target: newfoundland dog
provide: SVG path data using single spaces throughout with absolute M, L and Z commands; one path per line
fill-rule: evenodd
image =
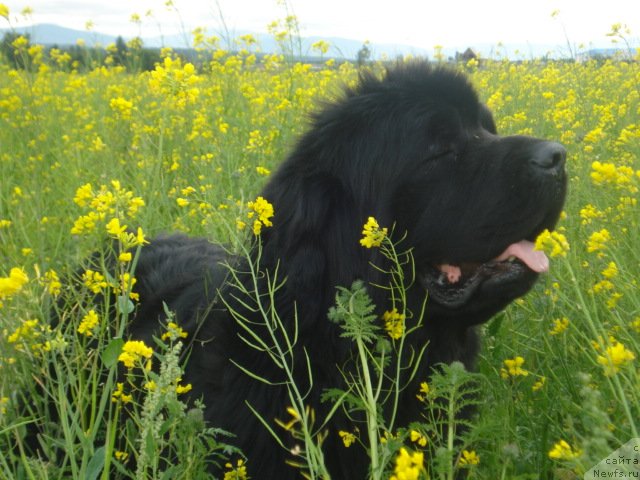
M 256 280 L 258 289 L 267 292 L 267 283 L 277 275 L 282 283 L 268 301 L 292 336 L 295 329 L 294 376 L 319 419 L 330 407 L 319 400 L 325 389 L 342 385 L 344 368 L 355 352 L 354 342 L 341 336 L 341 328 L 326 317 L 336 298 L 336 287 L 363 280 L 380 313 L 390 309 L 389 291 L 372 286 L 380 282 L 381 252 L 360 245 L 362 227 L 370 216 L 388 228 L 393 240 L 413 255 L 415 280 L 407 290 L 407 310 L 418 316 L 427 297 L 423 325 L 407 339 L 416 352 L 427 346 L 413 382 L 400 397 L 401 426 L 420 419 L 416 393 L 435 365 L 459 361 L 472 370 L 479 345 L 476 328 L 530 289 L 540 273 L 548 269 L 547 257 L 533 249 L 533 241 L 544 229 L 554 229 L 566 197 L 565 150 L 560 144 L 526 136 L 499 136 L 491 114 L 462 74 L 418 61 L 390 68 L 382 78 L 367 73 L 337 101 L 324 106 L 260 195 L 274 206 L 273 224 L 257 237 L 251 251 L 262 272 L 256 278 L 247 274 L 249 264 L 229 257 L 222 248 L 204 240 L 178 235 L 158 237 L 142 250 L 136 272 L 140 302 L 131 325 L 130 338 L 148 338 L 165 318 L 165 303 L 191 338 L 184 382 L 193 384 L 192 398 L 203 398 L 207 422 L 236 434 L 234 442 L 247 456 L 250 477 L 260 479 L 300 478 L 300 471 L 286 464 L 292 453 L 278 445 L 248 404 L 267 422 L 290 419 L 285 410 L 290 403 L 282 370 L 267 355 L 244 342 L 247 336 L 228 308 L 238 311 L 253 324 L 254 335 L 265 338 L 264 321 L 238 285 Z M 337 430 L 355 428 L 338 414 L 328 426 L 323 448 L 325 461 L 334 479 L 365 478 L 368 463 L 363 450 L 344 448 Z M 265 384 L 248 375 L 239 365 L 273 384 Z M 230 283 L 227 263 L 232 263 L 237 276 Z M 296 449 L 293 439 L 287 448 Z

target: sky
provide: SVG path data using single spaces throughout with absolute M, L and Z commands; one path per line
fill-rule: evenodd
M 1 0 L 11 11 L 11 23 L 15 26 L 37 23 L 52 23 L 84 31 L 88 20 L 93 23 L 93 31 L 115 35 L 151 37 L 189 31 L 198 26 L 217 31 L 222 29 L 221 17 L 231 32 L 264 32 L 269 23 L 292 13 L 298 17 L 302 36 L 340 37 L 363 41 L 409 45 L 430 50 L 435 46 L 458 47 L 501 43 L 505 45 L 542 44 L 564 48 L 569 41 L 573 47 L 607 47 L 612 45 L 606 34 L 614 23 L 626 24 L 631 30 L 629 37 L 632 48 L 640 47 L 640 0 L 470 0 L 285 0 L 235 0 L 173 0 L 173 7 L 167 7 L 164 0 Z M 27 6 L 34 12 L 27 20 L 20 13 Z M 140 24 L 131 23 L 132 14 L 140 15 Z

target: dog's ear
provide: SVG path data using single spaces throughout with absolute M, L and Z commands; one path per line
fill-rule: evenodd
M 286 289 L 292 299 L 309 311 L 298 313 L 308 315 L 325 314 L 317 310 L 326 308 L 327 302 L 332 302 L 337 284 L 349 286 L 354 279 L 362 276 L 362 269 L 368 265 L 358 239 L 362 226 L 357 214 L 353 196 L 338 178 L 327 173 L 316 172 L 303 176 L 293 172 L 289 176 L 285 166 L 277 175 L 264 191 L 264 197 L 274 205 L 273 227 L 264 230 L 261 236 L 265 266 L 278 264 L 281 274 L 287 277 Z

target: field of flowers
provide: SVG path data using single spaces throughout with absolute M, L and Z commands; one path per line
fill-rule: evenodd
M 64 283 L 85 258 L 112 239 L 134 250 L 157 232 L 179 230 L 229 244 L 231 231 L 252 230 L 247 207 L 305 125 L 305 118 L 320 99 L 338 96 L 341 86 L 357 80 L 356 66 L 329 61 L 319 67 L 286 61 L 279 54 L 257 58 L 247 37 L 237 53 L 203 50 L 204 66 L 198 70 L 168 51 L 153 72 L 130 74 L 120 67 L 101 67 L 78 73 L 61 55 L 45 62 L 40 47 L 15 46 L 32 59 L 32 70 L 13 70 L 0 63 L 0 443 L 0 478 L 202 478 L 202 452 L 213 449 L 222 455 L 223 435 L 204 428 L 179 399 L 190 386 L 180 384 L 180 368 L 175 363 L 182 331 L 170 322 L 163 355 L 169 367 L 163 375 L 141 379 L 144 373 L 133 373 L 124 381 L 116 381 L 114 364 L 143 368 L 152 351 L 147 346 L 117 339 L 122 323 L 109 326 L 103 312 L 84 307 L 86 298 L 97 293 L 116 296 L 124 316 L 135 302 L 135 255 L 120 255 L 116 274 L 95 270 L 83 270 L 80 288 Z M 493 111 L 502 134 L 523 134 L 559 140 L 568 148 L 569 196 L 560 229 L 568 244 L 549 239 L 552 266 L 533 292 L 486 325 L 479 378 L 481 405 L 478 419 L 463 438 L 464 452 L 455 459 L 455 469 L 468 469 L 470 478 L 577 478 L 625 442 L 640 436 L 640 127 L 640 63 L 616 61 L 578 63 L 497 61 L 454 66 L 465 70 Z M 417 426 L 402 433 L 405 447 L 388 466 L 388 473 L 407 467 L 406 478 L 452 478 L 452 469 L 434 469 L 417 453 L 432 440 Z M 174 395 L 162 426 L 149 422 L 153 402 L 169 390 Z M 45 424 L 40 459 L 29 453 L 27 433 L 34 420 Z M 184 461 L 180 471 L 157 459 L 169 450 Z M 229 463 L 227 478 L 245 478 L 242 461 Z M 123 410 L 136 419 L 137 430 L 130 430 L 117 424 Z M 132 406 L 134 384 L 148 397 L 143 404 Z M 129 456 L 136 456 L 138 472 L 126 470 Z M 60 323 L 49 325 L 51 309 L 59 310 Z M 145 430 L 165 433 L 153 443 Z M 346 449 L 357 437 L 343 431 Z

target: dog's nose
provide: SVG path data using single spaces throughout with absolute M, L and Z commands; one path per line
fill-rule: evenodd
M 557 173 L 563 170 L 566 159 L 566 149 L 561 144 L 554 142 L 543 142 L 538 144 L 532 153 L 531 162 L 533 166 L 541 170 L 547 171 L 550 173 Z

